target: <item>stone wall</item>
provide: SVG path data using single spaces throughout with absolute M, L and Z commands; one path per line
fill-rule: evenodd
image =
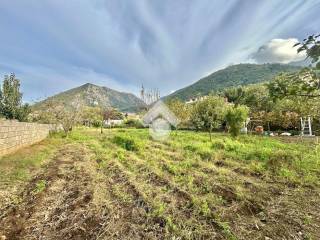
M 46 124 L 30 123 L 14 121 L 4 120 L 0 120 L 0 156 L 13 152 L 17 150 L 22 147 L 30 145 L 40 141 L 46 138 L 51 130 L 54 130 L 55 125 Z

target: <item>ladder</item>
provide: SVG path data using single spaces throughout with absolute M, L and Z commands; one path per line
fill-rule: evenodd
M 301 135 L 304 136 L 313 136 L 312 133 L 311 121 L 311 117 L 309 117 L 305 118 L 307 117 L 302 118 L 301 116 Z

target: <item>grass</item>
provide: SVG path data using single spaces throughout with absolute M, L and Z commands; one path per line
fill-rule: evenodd
M 165 226 L 166 234 L 187 238 L 198 236 L 205 236 L 213 230 L 210 222 L 214 221 L 215 225 L 226 239 L 236 239 L 236 235 L 233 231 L 231 224 L 234 214 L 225 210 L 235 202 L 241 212 L 257 213 L 262 211 L 270 194 L 268 182 L 275 182 L 275 188 L 289 185 L 300 186 L 319 186 L 320 161 L 319 146 L 302 143 L 286 143 L 274 138 L 255 136 L 242 136 L 236 139 L 224 134 L 218 133 L 213 135 L 212 141 L 209 141 L 207 134 L 187 131 L 175 131 L 166 142 L 158 142 L 151 139 L 146 129 L 111 129 L 100 135 L 94 130 L 82 130 L 71 133 L 69 137 L 85 144 L 95 152 L 99 165 L 102 170 L 111 164 L 124 174 L 150 207 L 150 216 L 157 219 Z M 130 201 L 134 202 L 134 196 L 129 196 L 127 192 L 121 192 L 122 186 L 115 185 L 115 191 L 119 201 L 126 202 Z M 244 186 L 247 182 L 259 190 L 253 191 Z
M 37 194 L 43 192 L 45 189 L 47 184 L 45 180 L 39 180 L 36 184 L 35 188 L 33 192 L 35 194 Z
M 52 137 L 42 143 L 8 156 L 0 160 L 0 165 L 11 171 L 4 178 L 26 179 L 24 175 L 28 173 L 30 169 L 39 167 L 62 143 L 67 141 L 85 145 L 93 152 L 92 160 L 96 162 L 99 170 L 111 183 L 110 196 L 113 198 L 111 202 L 123 207 L 138 206 L 146 211 L 148 224 L 154 223 L 163 229 L 165 238 L 175 239 L 193 239 L 198 238 L 207 239 L 215 236 L 219 239 L 250 239 L 247 234 L 263 234 L 262 229 L 255 230 L 251 227 L 256 225 L 260 220 L 259 216 L 270 214 L 267 207 L 279 204 L 278 196 L 281 196 L 281 202 L 285 203 L 282 211 L 287 212 L 286 205 L 291 205 L 290 216 L 281 215 L 279 221 L 272 226 L 272 233 L 279 237 L 288 228 L 290 232 L 290 224 L 285 225 L 288 217 L 292 221 L 296 220 L 309 226 L 315 217 L 311 215 L 303 215 L 300 220 L 300 212 L 311 212 L 301 208 L 310 207 L 304 202 L 296 202 L 296 194 L 301 194 L 314 188 L 319 194 L 320 158 L 319 146 L 308 143 L 287 143 L 275 138 L 256 136 L 242 136 L 234 138 L 222 133 L 213 134 L 211 142 L 206 134 L 187 131 L 174 131 L 169 139 L 163 142 L 154 141 L 149 136 L 147 129 L 110 129 L 101 134 L 95 129 L 80 128 L 70 133 L 66 140 L 58 136 Z M 39 181 L 36 185 L 35 193 L 43 192 L 47 183 Z M 291 193 L 285 196 L 280 195 L 287 191 Z
M 55 135 L 48 138 L 41 142 L 19 150 L 14 153 L 0 157 L 0 182 L 6 185 L 14 184 L 18 182 L 24 182 L 28 181 L 33 174 L 43 165 L 66 140 L 58 136 Z

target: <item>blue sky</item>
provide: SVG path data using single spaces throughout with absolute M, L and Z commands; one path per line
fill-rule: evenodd
M 291 47 L 293 43 L 311 34 L 320 32 L 320 0 L 220 0 L 144 0 L 0 0 L 0 75 L 14 72 L 21 81 L 25 101 L 34 101 L 64 90 L 89 82 L 123 91 L 132 92 L 137 94 L 142 83 L 148 88 L 159 88 L 162 96 L 187 85 L 218 69 L 241 62 L 287 62 L 304 59 L 303 55 L 298 55 Z

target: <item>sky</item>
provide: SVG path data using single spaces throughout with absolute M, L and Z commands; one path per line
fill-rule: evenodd
M 217 70 L 238 63 L 259 63 L 274 62 L 285 63 L 306 59 L 303 53 L 298 55 L 291 45 L 311 34 L 320 33 L 320 0 L 314 0 L 186 0 L 34 0 L 0 0 L 0 73 L 1 77 L 12 72 L 21 80 L 24 101 L 33 102 L 88 82 L 122 91 L 138 94 L 142 84 L 148 89 L 158 88 L 163 96 L 188 85 Z

